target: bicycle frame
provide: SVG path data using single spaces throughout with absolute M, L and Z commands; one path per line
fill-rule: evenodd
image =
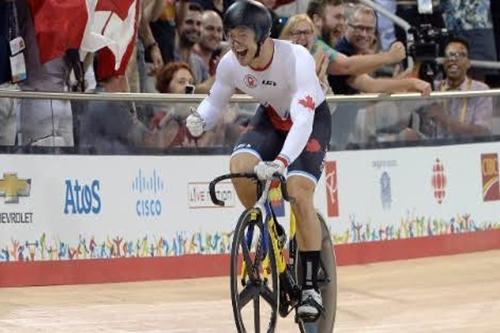
M 264 229 L 269 236 L 272 245 L 274 250 L 277 268 L 280 274 L 286 271 L 287 265 L 283 252 L 283 247 L 280 243 L 277 229 L 276 225 L 277 221 L 276 215 L 267 197 L 264 203 L 264 208 L 266 212 L 266 221 L 267 221 L 264 225 Z M 264 261 L 263 266 L 267 268 L 268 262 Z M 265 247 L 265 253 L 269 253 Z M 269 188 L 266 195 L 268 195 L 270 188 Z M 268 239 L 265 236 L 264 239 Z
M 224 202 L 217 199 L 215 192 L 215 185 L 222 180 L 233 178 L 248 178 L 257 180 L 257 194 L 258 198 L 253 207 L 265 213 L 264 233 L 268 235 L 275 254 L 277 267 L 279 273 L 283 273 L 286 269 L 287 265 L 283 252 L 283 246 L 279 245 L 278 233 L 276 229 L 277 220 L 276 215 L 269 200 L 269 194 L 273 180 L 280 180 L 282 197 L 286 200 L 290 201 L 286 187 L 286 182 L 284 176 L 279 174 L 275 174 L 272 179 L 265 181 L 263 186 L 254 173 L 235 173 L 233 174 L 227 174 L 216 178 L 210 183 L 209 188 L 210 195 L 213 202 L 218 205 L 224 206 Z M 269 263 L 268 252 L 269 246 L 267 237 L 263 237 L 263 253 L 267 253 L 263 261 L 264 270 L 262 275 L 267 279 Z M 247 245 L 250 246 L 251 239 L 253 238 L 253 227 L 246 233 Z M 247 273 L 244 261 L 241 268 L 241 276 L 244 277 Z

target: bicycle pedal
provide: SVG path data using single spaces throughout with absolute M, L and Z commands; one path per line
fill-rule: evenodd
M 305 314 L 299 315 L 296 311 L 295 316 L 295 322 L 298 323 L 298 321 L 301 321 L 305 323 L 309 323 L 316 322 L 320 317 L 325 316 L 324 309 L 321 309 L 321 311 L 315 315 L 310 314 L 312 315 Z

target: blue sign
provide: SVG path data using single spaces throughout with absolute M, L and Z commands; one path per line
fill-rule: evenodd
M 153 170 L 152 174 L 145 174 L 142 169 L 139 169 L 138 175 L 134 179 L 132 183 L 132 191 L 140 194 L 140 198 L 136 201 L 135 208 L 137 216 L 142 217 L 157 217 L 161 215 L 163 210 L 160 194 L 165 191 L 165 183 L 156 170 Z
M 81 183 L 77 180 L 71 180 L 69 179 L 65 181 L 66 190 L 65 193 L 65 201 L 64 214 L 97 214 L 101 211 L 102 205 L 99 190 L 100 192 L 100 182 L 97 180 L 93 180 L 90 185 Z

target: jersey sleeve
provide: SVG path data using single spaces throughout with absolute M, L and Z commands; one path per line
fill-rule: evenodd
M 215 81 L 210 90 L 207 97 L 201 102 L 197 110 L 205 123 L 206 129 L 210 129 L 214 127 L 227 105 L 235 89 L 234 81 L 231 68 L 232 61 L 228 52 L 221 60 L 217 68 L 216 73 Z
M 323 51 L 327 57 L 330 63 L 335 61 L 338 55 L 338 52 L 334 49 L 319 39 L 316 39 L 313 45 L 313 54 L 316 50 L 320 50 L 319 49 Z
M 296 53 L 295 62 L 293 65 L 293 78 L 294 92 L 290 107 L 290 115 L 292 124 L 279 156 L 287 160 L 289 165 L 301 154 L 307 143 L 312 132 L 316 107 L 324 101 L 325 97 L 322 91 L 320 83 L 315 71 L 315 64 L 314 59 L 305 48 L 296 48 Z

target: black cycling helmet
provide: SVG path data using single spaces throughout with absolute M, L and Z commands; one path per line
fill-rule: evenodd
M 224 28 L 226 32 L 240 26 L 248 28 L 254 32 L 256 37 L 256 41 L 260 46 L 270 34 L 272 23 L 271 15 L 266 7 L 257 1 L 251 0 L 240 0 L 233 3 L 226 11 L 223 22 Z

